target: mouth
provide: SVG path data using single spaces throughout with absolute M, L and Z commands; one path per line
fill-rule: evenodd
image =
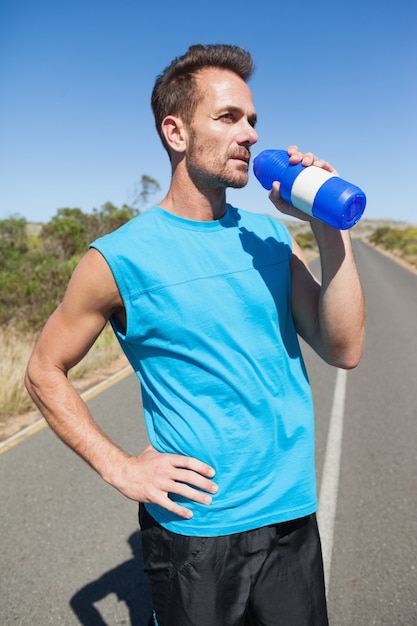
M 239 154 L 237 155 L 232 156 L 233 161 L 234 160 L 239 161 L 243 163 L 248 167 L 249 167 L 250 157 L 250 155 L 244 154 L 246 155 L 242 155 Z
M 232 155 L 232 159 L 241 161 L 249 165 L 250 159 L 250 154 L 249 150 L 244 149 L 246 150 L 242 151 L 236 153 Z

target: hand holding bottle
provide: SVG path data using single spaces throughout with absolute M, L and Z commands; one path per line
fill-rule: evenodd
M 364 192 L 356 186 L 340 178 L 334 170 L 330 170 L 328 164 L 317 160 L 309 152 L 297 161 L 298 149 L 295 145 L 287 150 L 265 150 L 255 157 L 253 167 L 256 176 L 264 188 L 271 189 L 274 181 L 280 181 L 280 194 L 283 199 L 306 214 L 319 220 L 339 230 L 344 230 L 352 227 L 361 217 L 365 208 L 366 200 Z M 319 167 L 322 162 L 328 167 Z

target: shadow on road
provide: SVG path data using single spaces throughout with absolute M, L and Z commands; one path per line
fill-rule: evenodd
M 96 580 L 88 584 L 78 591 L 70 600 L 70 606 L 81 624 L 88 626 L 108 626 L 108 622 L 105 621 L 100 612 L 94 605 L 111 594 L 115 594 L 119 602 L 123 602 L 127 607 L 129 614 L 131 626 L 150 626 L 154 624 L 151 618 L 152 613 L 149 582 L 143 570 L 143 561 L 140 530 L 130 536 L 128 541 L 132 550 L 132 558 L 106 573 Z

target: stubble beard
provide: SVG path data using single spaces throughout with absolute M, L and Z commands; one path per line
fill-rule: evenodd
M 228 154 L 223 162 L 218 156 L 207 152 L 203 144 L 198 144 L 194 137 L 192 137 L 187 155 L 187 169 L 191 179 L 199 187 L 204 186 L 210 188 L 221 188 L 219 189 L 233 188 L 237 189 L 245 187 L 248 181 L 248 166 L 243 160 L 239 166 L 240 171 L 228 172 L 226 167 L 237 154 Z M 210 154 L 213 156 L 210 160 Z

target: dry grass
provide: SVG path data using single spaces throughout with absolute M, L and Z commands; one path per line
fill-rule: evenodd
M 31 410 L 35 407 L 28 395 L 23 383 L 25 369 L 37 336 L 20 331 L 12 325 L 0 326 L 0 348 L 1 352 L 0 367 L 0 425 L 12 416 L 18 415 Z M 77 380 L 100 369 L 109 365 L 121 356 L 122 352 L 110 326 L 107 326 L 89 353 L 70 373 L 71 380 Z

